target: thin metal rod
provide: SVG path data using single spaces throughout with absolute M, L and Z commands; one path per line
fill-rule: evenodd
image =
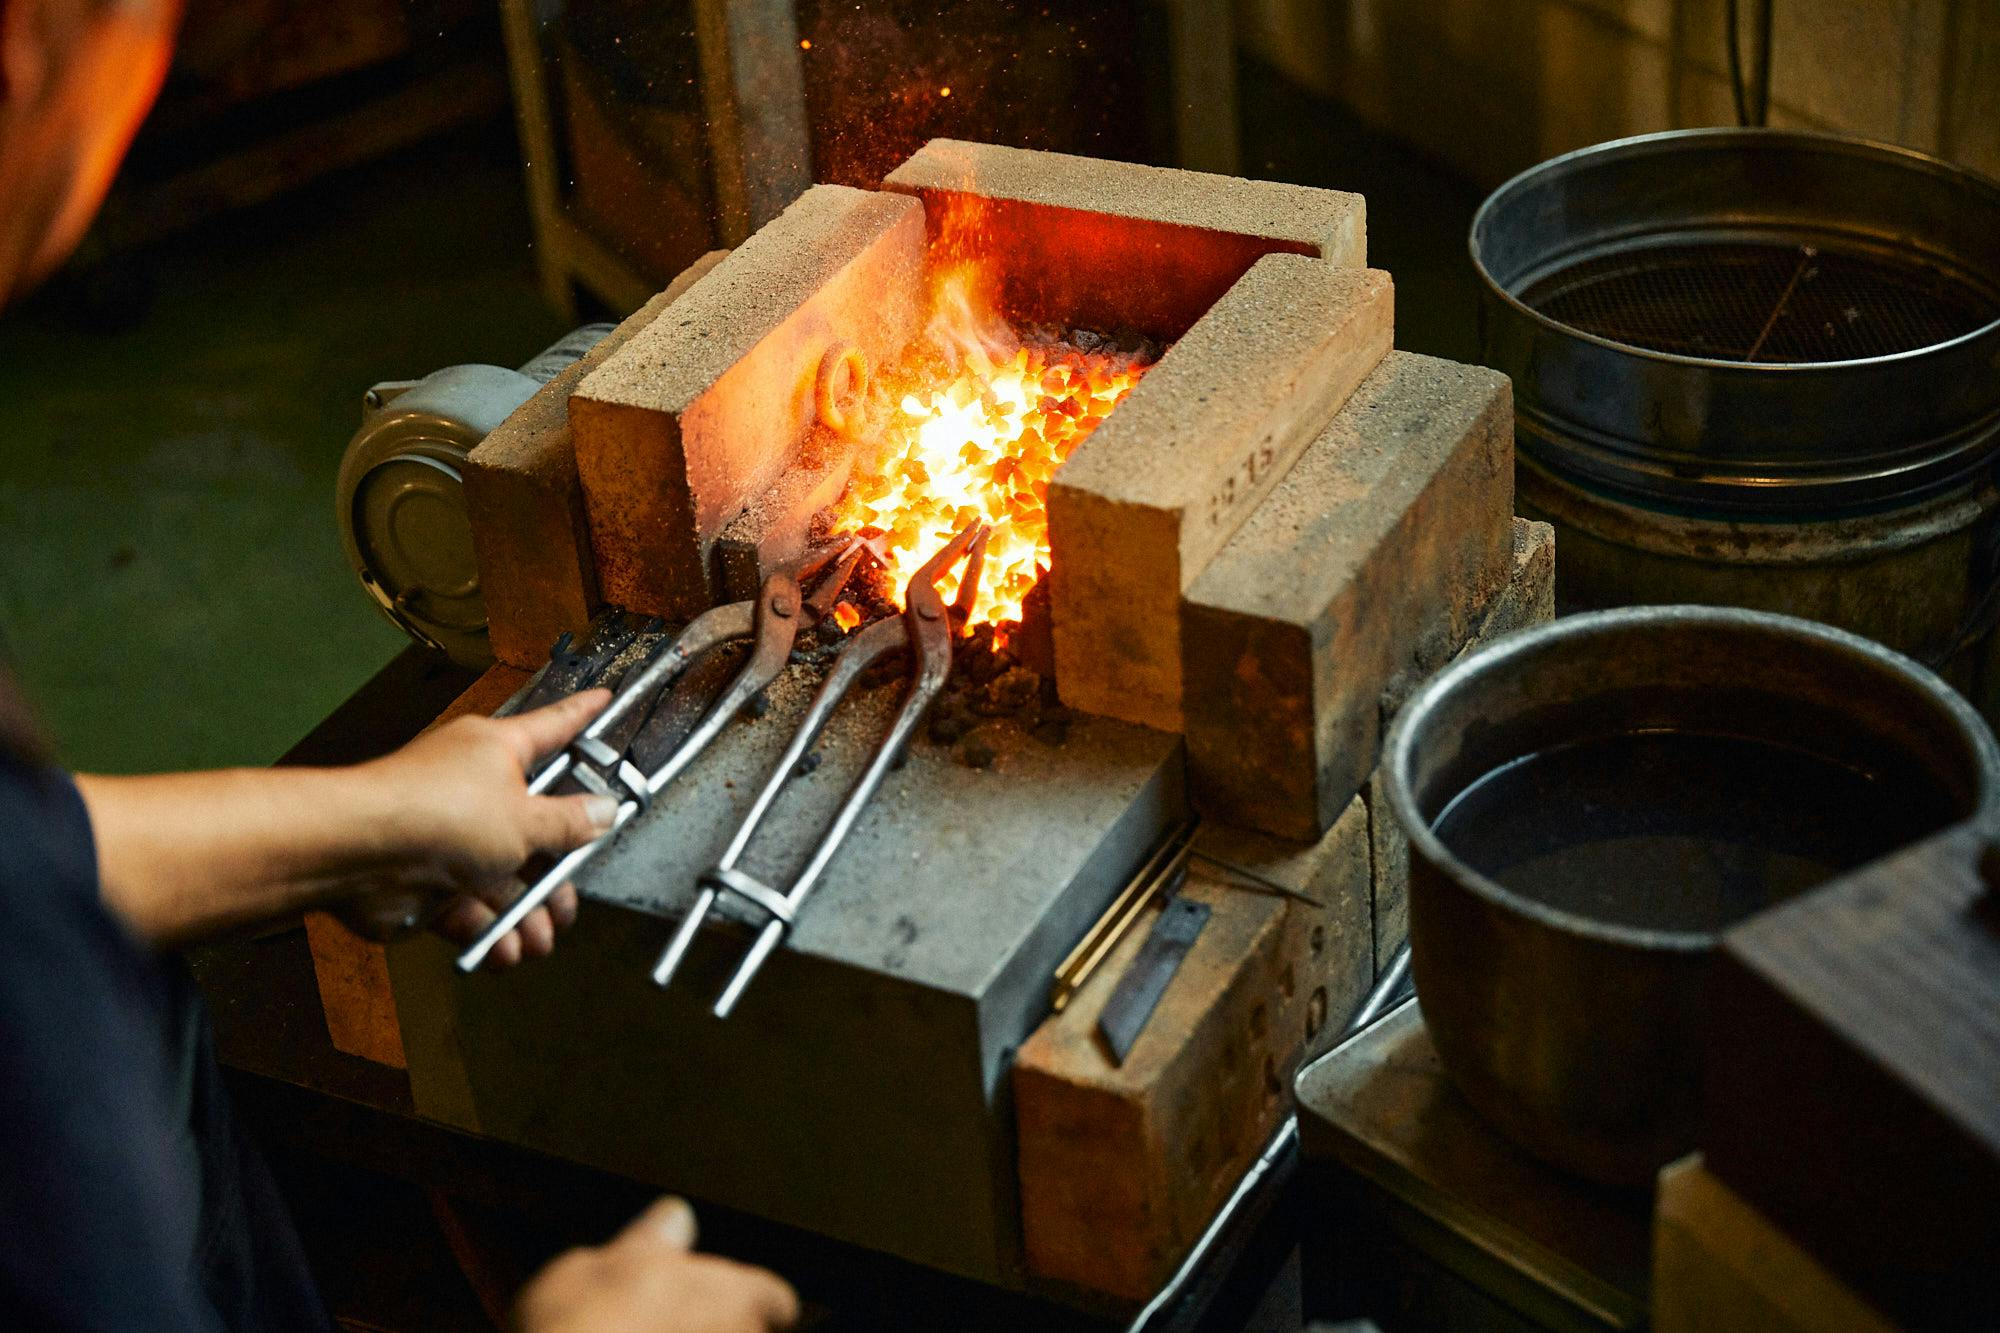
M 1756 361 L 1802 279 L 1816 255 L 1816 251 L 1810 246 L 1803 246 L 1798 264 L 1753 343 L 1743 359 L 1747 363 Z
M 1290 898 L 1315 908 L 1322 908 L 1326 905 L 1309 894 L 1281 883 L 1243 866 L 1198 850 L 1193 850 L 1190 857 L 1235 877 L 1244 882 L 1233 886 Z
M 639 811 L 636 801 L 621 802 L 611 828 L 592 841 L 569 852 L 519 897 L 457 961 L 461 972 L 474 971 L 496 943 L 552 895 L 573 874 L 609 845 L 623 825 Z M 698 726 L 657 770 L 646 777 L 648 796 L 656 796 L 693 763 L 759 689 L 768 682 L 757 678 L 754 662 L 739 673 L 721 699 L 709 711 Z
M 1197 825 L 1190 819 L 1168 832 L 1152 849 L 1140 867 L 1063 961 L 1057 966 L 1051 986 L 1051 1009 L 1061 1013 L 1088 979 L 1102 957 L 1114 945 L 1123 928 L 1120 923 L 1131 913 L 1135 901 L 1143 903 L 1167 872 L 1166 867 L 1192 835 Z
M 783 788 L 790 782 L 804 756 L 818 740 L 831 716 L 860 676 L 879 659 L 907 643 L 907 634 L 899 619 L 890 618 L 869 626 L 839 655 L 790 742 L 719 861 L 718 868 L 733 869 Z
M 1298 1118 L 1289 1114 L 1191 1249 L 1181 1265 L 1127 1327 L 1127 1333 L 1152 1333 L 1156 1319 L 1178 1303 L 1223 1235 L 1266 1180 L 1296 1151 L 1299 1137 Z
M 655 985 L 664 988 L 668 986 L 691 948 L 701 926 L 717 900 L 717 891 L 705 884 L 700 887 L 696 899 L 682 918 L 666 949 L 662 953 L 651 975 Z
M 637 802 L 625 801 L 617 808 L 611 828 L 597 839 L 573 850 L 557 861 L 549 871 L 511 903 L 480 936 L 459 955 L 455 965 L 462 974 L 476 971 L 497 944 L 514 930 L 580 868 L 638 812 Z
M 1344 1039 L 1368 1027 L 1399 998 L 1410 972 L 1411 958 L 1410 944 L 1406 940 L 1398 949 L 1360 1006 L 1350 1020 L 1343 1034 Z

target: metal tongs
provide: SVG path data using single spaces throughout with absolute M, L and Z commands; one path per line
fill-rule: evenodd
M 797 633 L 818 623 L 829 612 L 868 546 L 857 538 L 836 554 L 807 561 L 798 572 L 776 572 L 764 582 L 757 600 L 726 604 L 695 617 L 667 647 L 635 673 L 582 733 L 535 774 L 529 784 L 530 794 L 545 794 L 566 777 L 578 792 L 613 795 L 621 799 L 610 830 L 561 858 L 516 899 L 456 960 L 460 972 L 474 972 L 492 949 L 611 841 L 618 831 L 691 764 L 739 712 L 786 667 Z M 755 637 L 750 658 L 698 724 L 678 745 L 671 745 L 672 719 L 658 706 L 670 686 L 700 655 L 726 642 Z M 801 583 L 832 563 L 833 567 L 808 599 L 801 596 Z
M 861 631 L 843 648 L 790 743 L 717 864 L 701 877 L 699 893 L 651 975 L 658 986 L 667 987 L 722 893 L 730 893 L 764 915 L 758 935 L 712 1009 L 716 1018 L 727 1018 L 759 970 L 790 929 L 800 909 L 902 751 L 919 721 L 944 685 L 952 667 L 952 641 L 957 627 L 967 620 L 977 595 L 989 529 L 981 523 L 965 528 L 914 575 L 906 591 L 904 615 L 881 620 Z M 783 893 L 739 869 L 739 861 L 757 829 L 853 684 L 876 661 L 907 643 L 915 652 L 911 687 L 868 766 L 847 797 L 808 862 Z M 963 555 L 968 560 L 954 604 L 948 612 L 936 585 L 940 578 Z

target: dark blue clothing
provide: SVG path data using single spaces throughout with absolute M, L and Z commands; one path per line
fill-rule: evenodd
M 0 755 L 0 1325 L 67 1330 L 316 1330 L 328 1327 L 296 1240 L 263 1164 L 234 1131 L 201 1002 L 183 966 L 150 953 L 102 906 L 88 813 L 67 775 Z

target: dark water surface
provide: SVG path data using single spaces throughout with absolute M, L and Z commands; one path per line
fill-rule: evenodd
M 1534 754 L 1487 773 L 1453 800 L 1433 826 L 1440 841 L 1474 869 L 1525 897 L 1599 921 L 1647 929 L 1711 932 L 1937 830 L 1953 817 L 1950 802 L 1934 784 L 1918 779 L 1883 780 L 1807 752 L 1743 737 L 1648 731 L 1591 740 Z

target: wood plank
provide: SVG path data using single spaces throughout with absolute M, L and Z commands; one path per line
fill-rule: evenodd
M 1697 1154 L 1663 1169 L 1656 1198 L 1652 1324 L 1655 1333 L 1894 1333 L 1895 1325 L 1859 1298 L 1793 1240 L 1711 1174 Z
M 531 220 L 537 237 L 535 260 L 546 300 L 570 323 L 577 318 L 576 300 L 561 240 L 564 219 L 558 175 L 560 159 L 556 148 L 556 129 L 541 38 L 532 0 L 500 0 L 499 7 Z
M 811 186 L 810 143 L 794 0 L 694 0 L 696 36 L 700 56 L 702 93 L 708 119 L 722 244 L 735 247 L 773 219 Z
M 1712 1026 L 1703 1148 L 1709 1170 L 1883 1312 L 1912 1326 L 1965 1329 L 2000 1327 L 2000 1288 L 1989 1271 L 2000 1250 L 2000 906 L 1978 867 L 1990 847 L 1977 828 L 1966 824 L 1745 922 L 1724 936 L 1710 990 Z

